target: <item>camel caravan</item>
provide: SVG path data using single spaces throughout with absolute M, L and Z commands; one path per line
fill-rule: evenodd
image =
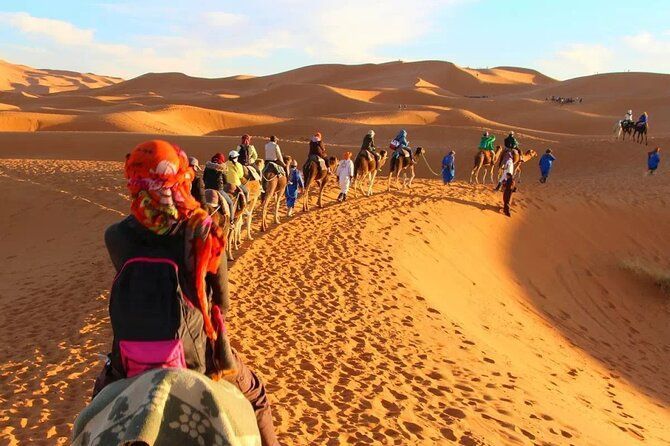
M 201 193 L 193 193 L 196 197 L 200 196 L 212 214 L 217 214 L 222 227 L 228 236 L 227 256 L 230 261 L 245 239 L 253 241 L 252 224 L 255 218 L 260 218 L 260 231 L 267 231 L 271 223 L 280 224 L 280 207 L 286 199 L 288 218 L 293 215 L 294 202 L 298 202 L 303 211 L 309 211 L 316 195 L 317 207 L 324 207 L 324 192 L 330 181 L 339 183 L 341 190 L 337 201 L 344 201 L 350 188 L 355 195 L 371 196 L 377 178 L 384 167 L 389 164 L 385 190 L 411 188 L 419 158 L 423 158 L 430 169 L 425 157 L 426 149 L 422 147 L 410 148 L 406 130 L 401 130 L 391 142 L 388 149 L 378 150 L 374 143 L 375 132 L 371 129 L 365 136 L 359 152 L 350 160 L 351 154 L 347 152 L 342 160 L 327 154 L 321 134 L 317 133 L 310 138 L 308 157 L 300 170 L 294 157 L 283 155 L 273 135 L 265 147 L 265 159 L 260 158 L 248 135 L 243 135 L 241 144 L 226 157 L 219 152 L 206 163 L 203 171 L 195 159 L 192 165 L 197 172 L 193 190 L 202 189 Z M 512 131 L 505 140 L 505 146 L 494 146 L 495 136 L 485 132 L 475 156 L 470 178 L 471 183 L 480 183 L 480 173 L 483 169 L 482 181 L 486 184 L 487 178 L 493 183 L 496 166 L 501 172 L 501 178 L 507 171 L 512 172 L 516 181 L 520 178 L 523 164 L 538 156 L 534 150 L 521 151 Z

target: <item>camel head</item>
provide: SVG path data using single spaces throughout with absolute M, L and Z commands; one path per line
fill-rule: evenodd
M 526 151 L 523 157 L 522 157 L 524 162 L 529 160 L 537 156 L 537 152 L 531 149 Z
M 290 166 L 290 164 L 293 159 L 291 156 L 285 156 L 284 155 L 283 160 L 286 166 Z
M 425 149 L 423 147 L 419 146 L 420 147 L 417 147 L 415 151 L 415 155 L 418 155 L 425 154 Z
M 328 166 L 333 166 L 337 165 L 338 161 L 337 157 L 333 156 L 330 156 L 327 161 Z
M 380 150 L 379 155 L 380 153 L 380 161 L 382 160 L 386 160 L 387 156 L 387 151 L 385 150 Z

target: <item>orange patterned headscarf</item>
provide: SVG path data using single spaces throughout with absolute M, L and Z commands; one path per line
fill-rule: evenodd
M 211 218 L 190 193 L 194 174 L 185 152 L 177 146 L 162 140 L 153 140 L 138 145 L 127 157 L 125 164 L 125 172 L 132 201 L 131 213 L 143 226 L 160 235 L 166 234 L 179 222 L 187 220 L 187 257 L 188 267 L 194 274 L 199 307 L 204 316 L 205 330 L 209 339 L 216 339 L 217 335 L 211 321 L 205 283 L 206 273 L 217 273 L 225 244 L 224 234 L 218 226 L 211 224 Z

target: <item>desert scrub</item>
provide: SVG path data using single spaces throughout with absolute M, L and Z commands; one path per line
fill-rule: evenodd
M 634 258 L 621 261 L 620 265 L 624 270 L 628 271 L 641 278 L 646 280 L 650 280 L 666 294 L 670 295 L 670 270 L 661 268 L 660 266 L 654 265 L 640 259 Z

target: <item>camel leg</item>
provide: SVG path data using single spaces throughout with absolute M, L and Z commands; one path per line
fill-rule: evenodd
M 408 169 L 410 169 L 409 181 L 408 182 L 407 187 L 411 189 L 413 179 L 415 178 L 415 171 L 414 166 L 412 166 Z
M 319 192 L 317 204 L 319 208 L 322 208 L 323 207 L 322 200 L 323 196 L 323 192 L 325 188 L 327 177 L 323 179 L 321 184 L 319 188 Z
M 307 187 L 305 187 L 303 201 L 303 207 L 302 205 L 303 211 L 308 211 L 308 206 L 309 192 L 309 188 Z
M 276 224 L 280 224 L 279 212 L 281 200 L 281 195 L 279 194 L 274 194 L 276 195 L 275 210 L 275 222 Z
M 370 173 L 369 172 L 370 179 L 368 191 L 368 194 L 366 195 L 371 196 L 373 193 L 373 188 L 374 182 L 376 178 L 377 171 L 376 170 Z

